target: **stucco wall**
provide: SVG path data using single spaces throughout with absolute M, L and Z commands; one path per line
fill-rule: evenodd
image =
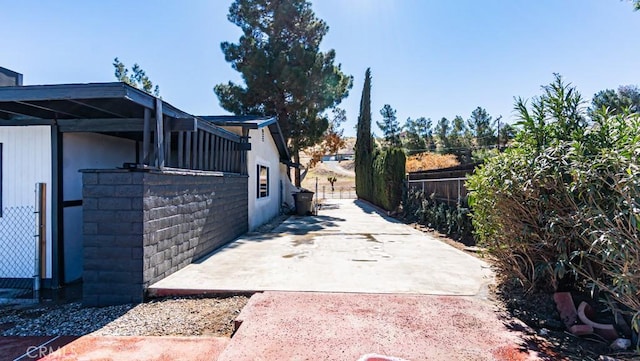
M 130 172 L 119 170 L 99 170 L 83 172 L 84 270 L 83 275 L 83 303 L 91 307 L 142 301 L 147 287 L 247 231 L 247 177 L 220 173 L 176 172 Z

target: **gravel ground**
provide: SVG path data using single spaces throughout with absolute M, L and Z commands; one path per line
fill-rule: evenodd
M 37 304 L 0 304 L 0 336 L 79 336 L 89 334 L 100 336 L 198 336 L 204 335 L 229 337 L 233 331 L 233 322 L 248 301 L 248 297 L 239 296 L 221 298 L 199 298 L 195 297 L 158 299 L 142 304 L 131 304 L 98 308 L 82 307 L 81 302 L 72 302 L 64 304 L 47 303 Z M 290 215 L 280 215 L 257 229 L 253 233 L 266 233 L 270 232 L 288 218 Z
M 233 331 L 233 321 L 249 299 L 243 296 L 235 296 L 226 298 L 171 298 L 155 300 L 137 305 L 132 304 L 99 308 L 83 308 L 79 302 L 60 305 L 0 305 L 0 336 L 52 336 L 56 335 L 77 336 L 93 333 L 93 335 L 128 336 L 198 336 L 202 335 L 221 336 L 230 336 Z

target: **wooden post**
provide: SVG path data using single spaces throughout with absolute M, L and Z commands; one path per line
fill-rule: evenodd
M 192 141 L 192 146 L 191 150 L 192 156 L 192 160 L 191 169 L 197 169 L 198 167 L 198 156 L 199 158 L 198 149 L 198 145 L 199 139 L 201 135 L 199 130 L 197 130 L 193 132 Z
M 165 161 L 166 165 L 170 167 L 172 166 L 171 161 L 171 132 L 169 124 L 170 119 L 168 118 L 170 117 L 164 117 L 164 123 L 163 125 L 164 129 L 165 153 Z
M 198 167 L 196 167 L 200 170 L 204 169 L 204 142 L 205 134 L 207 134 L 203 131 L 199 131 L 198 142 Z
M 35 267 L 34 284 L 34 291 L 38 292 L 41 287 L 41 280 L 46 273 L 46 217 L 47 219 L 46 210 L 46 183 L 36 183 L 36 210 L 37 216 L 36 233 L 36 247 L 34 267 Z
M 145 165 L 149 165 L 149 161 L 150 147 L 151 143 L 150 136 L 151 131 L 150 126 L 151 110 L 148 108 L 144 108 L 143 143 L 143 158 L 142 163 Z
M 178 168 L 183 168 L 184 166 L 184 132 L 180 131 L 179 133 L 178 131 Z
M 191 149 L 192 147 L 192 133 L 194 132 L 187 132 L 186 135 L 185 154 L 186 152 L 185 159 L 185 167 L 190 170 L 192 163 Z
M 162 100 L 156 97 L 156 113 L 155 117 L 156 123 L 155 146 L 155 153 L 156 157 L 155 162 L 156 167 L 160 168 L 164 167 L 165 163 L 164 154 L 165 156 L 164 129 L 164 125 L 162 105 Z
M 205 136 L 204 147 L 204 161 L 203 170 L 208 170 L 210 169 L 209 165 L 210 157 L 210 140 L 211 134 L 206 132 Z

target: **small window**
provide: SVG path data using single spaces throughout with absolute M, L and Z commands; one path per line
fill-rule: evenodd
M 257 198 L 269 197 L 269 168 L 261 165 L 257 165 L 257 173 L 258 177 L 257 182 Z

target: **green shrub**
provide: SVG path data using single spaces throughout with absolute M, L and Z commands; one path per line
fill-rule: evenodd
M 374 191 L 373 198 L 374 203 L 383 208 L 390 211 L 396 210 L 401 202 L 405 176 L 405 169 L 406 157 L 403 150 L 399 148 L 391 148 L 376 153 L 373 163 L 373 187 Z
M 523 128 L 512 147 L 496 157 L 488 159 L 468 180 L 469 202 L 473 210 L 472 220 L 477 241 L 493 255 L 500 273 L 508 278 L 516 278 L 528 288 L 555 289 L 561 281 L 570 281 L 577 287 L 595 287 L 635 312 L 636 326 L 640 326 L 637 315 L 640 310 L 640 274 L 636 271 L 640 260 L 640 120 L 639 114 L 610 116 L 598 113 L 587 127 L 578 108 L 579 96 L 575 90 L 564 85 L 558 77 L 555 83 L 545 88 L 545 94 L 534 101 L 531 112 L 520 99 L 517 104 L 520 110 Z
M 409 189 L 405 194 L 403 198 L 403 206 L 404 218 L 409 221 L 418 223 L 437 230 L 455 239 L 461 240 L 467 244 L 473 244 L 473 229 L 470 214 L 470 210 L 466 204 L 452 206 L 445 203 L 437 201 L 434 194 L 428 195 L 421 190 L 415 189 Z

